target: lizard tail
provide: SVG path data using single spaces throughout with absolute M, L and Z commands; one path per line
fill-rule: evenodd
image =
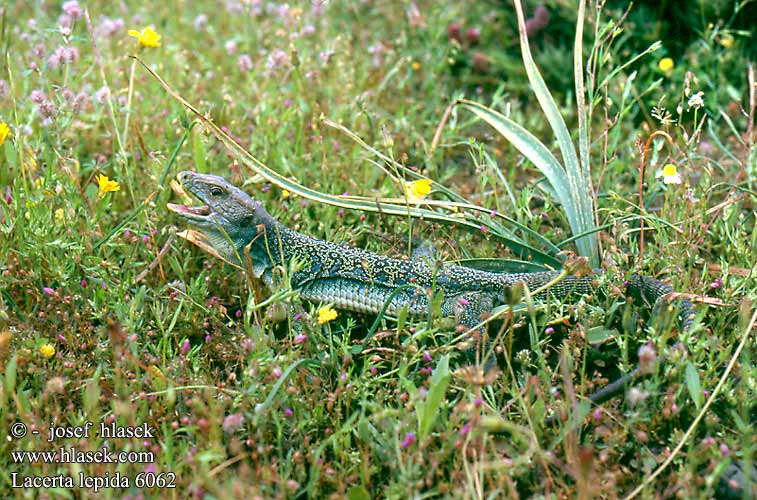
M 662 299 L 673 291 L 673 287 L 670 285 L 657 279 L 636 274 L 633 274 L 626 284 L 626 293 L 638 301 L 641 301 L 653 310 L 662 304 Z M 678 313 L 677 317 L 679 326 L 682 331 L 689 330 L 693 325 L 695 315 L 691 301 L 684 298 L 678 300 Z

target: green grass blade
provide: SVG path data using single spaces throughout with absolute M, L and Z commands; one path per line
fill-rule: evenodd
M 562 155 L 566 175 L 567 183 L 561 188 L 570 192 L 572 217 L 569 214 L 569 223 L 574 234 L 586 233 L 593 228 L 593 199 L 591 191 L 590 181 L 583 175 L 571 137 L 564 120 L 535 63 L 531 54 L 527 36 L 525 20 L 520 0 L 514 0 L 518 21 L 521 50 L 525 68 L 534 93 L 556 137 Z M 576 241 L 580 254 L 594 259 L 596 255 L 596 238 L 590 234 Z
M 574 233 L 582 231 L 580 226 L 574 226 L 577 216 L 576 204 L 571 193 L 568 176 L 555 157 L 541 141 L 522 126 L 505 116 L 479 103 L 473 101 L 461 100 L 458 104 L 469 110 L 488 123 L 512 144 L 530 161 L 540 170 L 554 190 L 558 200 L 565 210 Z

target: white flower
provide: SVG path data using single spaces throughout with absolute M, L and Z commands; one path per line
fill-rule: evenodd
M 688 109 L 693 108 L 698 109 L 704 106 L 703 96 L 704 95 L 703 91 L 699 91 L 690 97 L 688 101 Z
M 680 175 L 677 170 L 676 165 L 669 163 L 663 166 L 663 170 L 656 175 L 657 179 L 658 178 L 662 177 L 664 184 L 681 184 L 682 180 Z

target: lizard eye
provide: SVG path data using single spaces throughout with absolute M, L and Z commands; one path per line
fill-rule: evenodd
M 210 190 L 210 192 L 211 196 L 216 197 L 222 196 L 224 194 L 224 190 L 218 187 L 212 187 Z

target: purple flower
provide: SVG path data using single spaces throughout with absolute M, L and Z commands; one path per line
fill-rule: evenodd
M 40 104 L 45 101 L 46 97 L 44 93 L 40 90 L 36 89 L 31 92 L 30 96 L 30 100 L 36 104 Z
M 82 287 L 86 287 L 87 285 L 87 281 L 86 279 L 82 279 L 80 283 L 80 284 Z
M 225 417 L 222 424 L 222 427 L 225 433 L 229 434 L 233 433 L 242 427 L 244 420 L 244 415 L 240 412 Z
M 66 50 L 64 46 L 59 46 L 50 56 L 48 59 L 48 63 L 50 67 L 55 68 L 59 67 L 63 63 L 65 62 Z
M 266 68 L 269 70 L 274 70 L 282 67 L 289 62 L 289 57 L 286 52 L 282 50 L 277 48 L 270 53 L 266 63 Z
M 79 18 L 82 14 L 81 8 L 76 0 L 70 0 L 72 1 L 67 1 L 63 4 L 62 9 L 64 13 L 74 19 Z
M 95 92 L 95 99 L 98 103 L 102 104 L 105 103 L 108 98 L 109 94 L 109 89 L 107 86 L 103 86 Z
M 433 359 L 431 355 L 427 350 L 425 353 L 424 351 L 423 357 L 426 362 L 430 363 L 434 360 Z
M 43 287 L 42 291 L 43 291 L 44 294 L 48 296 L 52 296 L 56 294 L 55 290 L 49 287 Z
M 403 441 L 402 440 L 401 446 L 403 449 L 407 449 L 410 446 L 416 441 L 416 437 L 415 433 L 409 432 L 405 434 L 405 437 Z
M 302 344 L 306 342 L 307 340 L 307 335 L 303 334 L 298 334 L 300 335 L 295 336 L 294 341 L 295 344 Z
M 61 33 L 65 36 L 70 35 L 70 29 L 73 23 L 73 18 L 65 13 L 60 15 L 58 19 L 58 24 L 60 28 Z
M 471 428 L 471 427 L 469 423 L 467 423 L 460 429 L 459 434 L 461 436 L 465 436 L 470 432 Z
M 554 328 L 550 326 L 546 328 L 545 331 L 546 334 L 549 335 L 553 334 L 555 330 L 554 329 Z
M 248 72 L 253 69 L 253 64 L 252 60 L 248 54 L 244 53 L 239 56 L 237 60 L 237 65 L 241 71 Z
M 78 113 L 83 110 L 87 103 L 89 99 L 88 93 L 81 91 L 74 97 L 72 105 L 72 109 L 74 113 Z
M 714 282 L 713 281 L 710 285 L 710 288 L 715 289 L 722 287 L 723 283 L 722 279 L 721 277 L 717 277 Z
M 191 346 L 189 340 L 187 339 L 186 338 L 181 346 L 180 351 L 182 355 L 186 355 L 189 351 Z
M 42 119 L 46 121 L 50 119 L 56 115 L 56 110 L 54 105 L 50 100 L 45 100 L 36 108 L 37 112 Z
M 287 408 L 284 410 L 284 414 L 288 417 L 292 417 L 294 413 L 292 409 L 291 408 Z
M 720 446 L 720 451 L 723 457 L 726 457 L 730 455 L 730 451 L 728 447 L 725 443 L 722 443 Z
M 100 25 L 97 30 L 98 34 L 102 36 L 114 37 L 116 35 L 124 28 L 125 24 L 122 18 L 118 18 L 113 20 L 107 17 L 102 20 Z
M 206 14 L 202 13 L 198 15 L 194 18 L 193 24 L 194 28 L 196 31 L 200 31 L 205 29 L 208 23 L 208 17 Z
M 328 64 L 328 63 L 335 52 L 332 50 L 327 50 L 319 53 L 319 57 L 323 64 Z
M 233 40 L 228 40 L 230 41 L 225 42 L 224 47 L 227 52 L 229 55 L 233 55 L 237 52 L 238 48 L 238 46 L 237 42 Z
M 651 342 L 640 347 L 638 351 L 639 363 L 639 368 L 642 373 L 648 374 L 654 372 L 654 365 L 657 359 L 657 352 L 652 343 Z

